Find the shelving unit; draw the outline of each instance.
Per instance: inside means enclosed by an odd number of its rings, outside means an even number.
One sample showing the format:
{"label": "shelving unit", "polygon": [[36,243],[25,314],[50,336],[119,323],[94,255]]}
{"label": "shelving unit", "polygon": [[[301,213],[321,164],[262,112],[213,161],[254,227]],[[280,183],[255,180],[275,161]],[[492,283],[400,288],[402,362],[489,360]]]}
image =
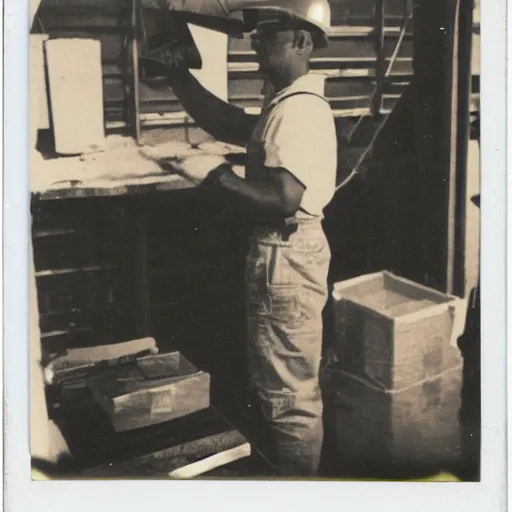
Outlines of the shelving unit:
{"label": "shelving unit", "polygon": [[[141,129],[158,126],[183,126],[185,122],[193,123],[183,111],[170,87],[134,81],[136,62],[132,59],[137,22],[132,12],[136,0],[120,0],[108,8],[95,6],[92,0],[89,6],[60,6],[48,0],[41,6],[40,25],[52,36],[85,36],[99,38],[102,43],[102,56],[106,127],[108,131],[129,130],[136,137],[138,124],[134,112],[138,103]],[[381,30],[372,10],[373,0],[360,3],[338,2],[334,0],[332,4],[333,26],[329,35],[330,43],[328,48],[319,52],[312,60],[313,71],[327,74],[326,93],[332,104],[336,117],[359,116],[362,108],[370,113],[371,95],[375,89],[383,63],[389,63],[400,34],[402,0],[387,0],[384,15],[380,16]],[[262,81],[248,38],[230,40],[228,55],[229,101],[245,108],[260,105]],[[382,86],[382,95],[385,100],[382,108],[385,113],[392,109],[411,80],[412,74],[412,27],[409,21],[400,53],[388,82]],[[375,45],[375,35],[381,33],[382,44]],[[353,104],[349,99],[359,95],[357,104]]]}

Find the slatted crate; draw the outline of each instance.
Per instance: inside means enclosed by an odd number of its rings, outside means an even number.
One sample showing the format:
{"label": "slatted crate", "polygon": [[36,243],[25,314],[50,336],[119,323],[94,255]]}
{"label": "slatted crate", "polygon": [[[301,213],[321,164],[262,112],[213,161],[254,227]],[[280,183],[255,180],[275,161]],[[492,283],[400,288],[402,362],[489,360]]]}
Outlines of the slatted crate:
{"label": "slatted crate", "polygon": [[461,358],[458,348],[452,346],[452,334],[454,326],[455,298],[386,272],[378,272],[335,284],[333,294],[334,299],[335,337],[334,347],[342,367],[350,373],[368,377],[385,389],[395,389],[407,386],[460,364]]}
{"label": "slatted crate", "polygon": [[327,406],[334,410],[336,455],[339,465],[348,470],[360,470],[382,472],[407,468],[421,469],[434,467],[437,471],[450,469],[458,463],[461,450],[459,416],[462,369],[460,365],[401,389],[387,390],[375,385],[371,380],[359,377],[344,371],[337,363],[324,371],[324,387]]}
{"label": "slatted crate", "polygon": [[209,407],[210,403],[210,375],[198,369],[179,352],[173,352],[139,358],[135,363],[106,370],[92,377],[88,384],[95,400],[105,411],[117,433],[145,427],[179,418]]}

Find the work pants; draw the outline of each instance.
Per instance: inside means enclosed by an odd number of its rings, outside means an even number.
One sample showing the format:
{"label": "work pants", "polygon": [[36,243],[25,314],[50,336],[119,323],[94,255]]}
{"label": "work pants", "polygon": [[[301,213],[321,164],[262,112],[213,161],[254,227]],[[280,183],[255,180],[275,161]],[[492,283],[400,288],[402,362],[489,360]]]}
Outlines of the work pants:
{"label": "work pants", "polygon": [[277,465],[282,476],[313,476],[317,473],[323,438],[322,399],[319,384],[319,371],[322,348],[322,312],[327,299],[327,276],[331,253],[319,219],[298,221],[295,232],[290,234],[279,228],[256,228],[252,237],[246,271],[248,326],[248,360],[250,381],[271,443],[264,449]]}

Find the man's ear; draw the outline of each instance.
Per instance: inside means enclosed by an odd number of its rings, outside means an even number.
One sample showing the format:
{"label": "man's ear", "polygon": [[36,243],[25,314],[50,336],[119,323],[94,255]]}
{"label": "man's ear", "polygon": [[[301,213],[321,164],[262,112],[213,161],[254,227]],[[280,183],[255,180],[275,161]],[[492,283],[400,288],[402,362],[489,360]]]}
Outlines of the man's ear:
{"label": "man's ear", "polygon": [[300,52],[301,53],[311,53],[313,49],[314,45],[313,39],[311,34],[305,30],[297,30],[295,37],[295,45]]}

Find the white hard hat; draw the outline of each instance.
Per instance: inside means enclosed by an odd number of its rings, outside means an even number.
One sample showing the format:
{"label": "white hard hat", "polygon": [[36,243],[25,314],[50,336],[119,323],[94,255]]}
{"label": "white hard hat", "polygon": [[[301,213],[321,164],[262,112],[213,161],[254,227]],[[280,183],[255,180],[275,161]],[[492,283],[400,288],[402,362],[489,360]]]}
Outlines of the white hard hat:
{"label": "white hard hat", "polygon": [[328,0],[230,0],[227,4],[230,15],[235,15],[240,12],[246,13],[269,12],[284,13],[311,26],[321,36],[317,39],[316,48],[323,48],[327,46],[327,35],[331,22],[331,12]]}

